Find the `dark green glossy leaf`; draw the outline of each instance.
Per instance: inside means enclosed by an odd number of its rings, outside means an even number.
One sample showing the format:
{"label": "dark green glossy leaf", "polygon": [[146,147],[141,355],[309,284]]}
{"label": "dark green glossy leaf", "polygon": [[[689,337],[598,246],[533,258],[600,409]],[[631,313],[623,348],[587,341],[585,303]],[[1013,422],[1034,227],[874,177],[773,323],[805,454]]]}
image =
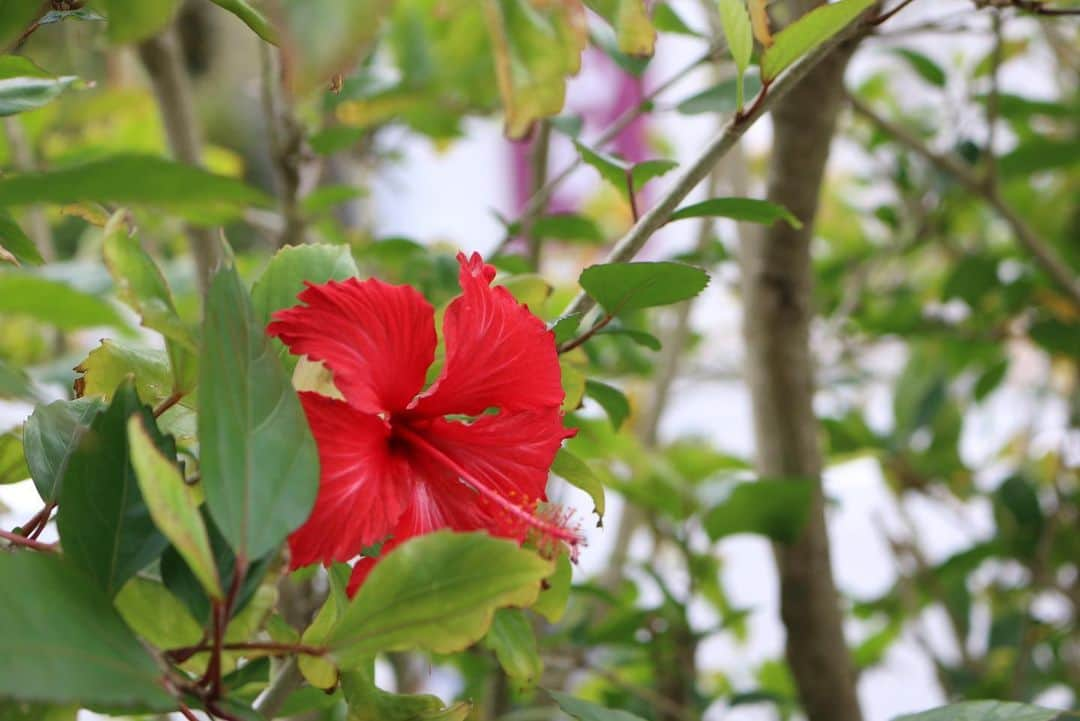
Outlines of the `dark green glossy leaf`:
{"label": "dark green glossy leaf", "polygon": [[168,542],[154,524],[141,494],[129,456],[127,421],[135,415],[141,418],[155,446],[169,459],[176,456],[175,442],[158,431],[150,409],[139,401],[133,381],[128,380],[118,388],[109,406],[93,418],[88,429],[80,435],[61,480],[60,505],[57,524],[66,558],[90,575],[110,597],[115,595],[129,578],[160,556]]}
{"label": "dark green glossy leaf", "polygon": [[700,268],[673,262],[628,262],[592,266],[584,270],[579,279],[582,288],[608,312],[614,314],[636,309],[673,304],[694,297],[703,290],[708,283],[708,275]]}
{"label": "dark green glossy leaf", "polygon": [[673,213],[669,222],[687,218],[708,217],[720,217],[741,221],[770,225],[782,219],[795,229],[802,228],[802,222],[788,210],[780,205],[759,199],[731,197],[729,198],[715,198],[680,208]]}
{"label": "dark green glossy leaf", "polygon": [[101,704],[146,712],[174,710],[176,704],[162,687],[161,670],[113,609],[109,600],[88,577],[61,559],[43,553],[0,553],[0,643],[0,698],[59,703]]}
{"label": "dark green glossy leaf", "polygon": [[493,538],[484,533],[455,534],[445,530],[408,540],[379,561],[328,638],[332,657],[345,669],[381,651],[421,648],[443,654],[458,651],[484,637],[496,608],[508,606],[526,607],[537,599],[542,579],[553,572],[553,564],[507,540]]}
{"label": "dark green glossy leaf", "polygon": [[733,483],[724,497],[710,508],[704,516],[704,527],[713,541],[727,536],[742,533],[760,534],[784,543],[791,543],[799,536],[808,517],[814,496],[815,482],[804,479],[760,479],[762,480]]}
{"label": "dark green glossy leaf", "polygon": [[47,405],[38,406],[28,420],[24,430],[23,441],[30,474],[43,501],[50,504],[59,498],[62,478],[83,434],[88,430],[94,417],[106,407],[99,398],[81,398],[68,401],[57,401]]}
{"label": "dark green glossy leaf", "polygon": [[207,295],[200,370],[200,406],[199,427],[202,479],[208,509],[238,557],[249,560],[260,557],[277,547],[287,535],[305,521],[313,505],[318,485],[318,459],[315,443],[296,394],[253,311],[251,301],[234,268],[229,266],[216,273]]}

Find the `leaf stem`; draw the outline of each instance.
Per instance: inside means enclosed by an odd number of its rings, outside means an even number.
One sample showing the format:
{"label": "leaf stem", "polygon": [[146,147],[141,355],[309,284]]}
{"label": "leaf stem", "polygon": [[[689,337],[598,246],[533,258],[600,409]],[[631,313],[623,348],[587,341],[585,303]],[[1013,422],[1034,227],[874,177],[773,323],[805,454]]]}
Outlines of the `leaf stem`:
{"label": "leaf stem", "polygon": [[6,531],[0,529],[0,537],[8,541],[15,546],[19,546],[43,552],[57,553],[59,549],[57,544],[49,544],[36,541],[19,534]]}
{"label": "leaf stem", "polygon": [[175,405],[183,398],[184,394],[179,391],[174,391],[170,396],[166,398],[153,409],[153,415],[155,419],[158,418]]}
{"label": "leaf stem", "polygon": [[566,353],[582,345],[589,340],[610,323],[615,318],[614,314],[607,314],[590,328],[577,337],[563,343],[556,349],[559,354]]}
{"label": "leaf stem", "polygon": [[[327,653],[327,649],[308,645],[270,642],[240,642],[236,643],[221,643],[221,651],[249,651],[264,652],[270,655],[281,655],[298,654],[312,656],[322,656]],[[213,644],[204,642],[195,645],[165,650],[165,656],[170,660],[178,663],[182,663],[197,654],[213,650]]]}

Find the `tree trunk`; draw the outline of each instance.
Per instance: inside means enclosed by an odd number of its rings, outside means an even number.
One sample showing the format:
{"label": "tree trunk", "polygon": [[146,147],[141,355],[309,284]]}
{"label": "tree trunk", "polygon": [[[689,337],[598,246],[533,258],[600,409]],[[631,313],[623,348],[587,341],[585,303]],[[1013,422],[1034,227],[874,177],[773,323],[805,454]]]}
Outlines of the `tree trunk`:
{"label": "tree trunk", "polygon": [[787,632],[786,655],[805,711],[810,721],[861,721],[854,672],[843,633],[843,619],[832,574],[821,481],[823,461],[819,441],[819,425],[813,412],[814,370],[809,344],[813,281],[810,245],[830,143],[842,102],[843,72],[854,48],[843,46],[828,57],[773,109],[774,138],[769,172],[768,199],[788,208],[805,223],[800,231],[780,222],[742,244],[741,255],[745,307],[744,334],[747,347],[746,372],[752,398],[756,441],[756,469],[762,478],[803,478],[814,485],[814,500],[805,530],[795,544],[774,546],[781,586],[781,616]]}

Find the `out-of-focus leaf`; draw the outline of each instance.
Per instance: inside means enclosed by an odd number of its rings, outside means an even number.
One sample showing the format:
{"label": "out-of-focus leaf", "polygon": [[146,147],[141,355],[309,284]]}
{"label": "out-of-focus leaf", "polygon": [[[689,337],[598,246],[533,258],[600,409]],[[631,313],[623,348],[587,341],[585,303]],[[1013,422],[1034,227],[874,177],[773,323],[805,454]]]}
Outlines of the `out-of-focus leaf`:
{"label": "out-of-focus leaf", "polygon": [[720,217],[745,222],[750,222],[767,225],[771,225],[780,220],[787,222],[790,226],[797,229],[802,227],[802,222],[787,209],[780,205],[764,200],[748,198],[732,197],[728,198],[714,198],[677,209],[671,216],[669,222],[688,218],[707,217]]}
{"label": "out-of-focus leaf", "polygon": [[281,45],[289,69],[288,80],[294,91],[300,94],[327,87],[335,74],[348,74],[354,65],[370,52],[383,20],[391,9],[392,3],[388,0],[279,0],[270,15],[276,20]]}
{"label": "out-of-focus leaf", "polygon": [[249,205],[265,205],[271,202],[266,195],[236,179],[213,174],[195,167],[153,156],[120,154],[74,166],[54,170],[7,175],[0,179],[0,206],[16,206],[44,203],[63,205],[91,202],[103,204],[142,205],[161,208],[187,217],[193,221],[207,222],[207,214],[213,214],[215,223]]}
{"label": "out-of-focus leaf", "polygon": [[704,515],[704,526],[710,538],[714,541],[727,536],[740,533],[752,533],[764,535],[781,542],[790,543],[798,538],[809,515],[815,488],[814,482],[806,479],[761,479],[754,481],[733,483],[724,497],[713,505]]}
{"label": "out-of-focus leaf", "polygon": [[618,191],[621,195],[626,196],[630,180],[628,174],[630,166],[624,161],[615,157],[592,149],[575,140],[575,145],[581,155],[582,161],[594,168],[602,178]]}
{"label": "out-of-focus leaf", "polygon": [[[680,102],[677,107],[678,112],[688,115],[707,113],[733,113],[739,109],[738,82],[738,77],[731,77],[716,84]],[[754,70],[743,74],[744,92],[746,96],[755,96],[761,89],[760,75]]]}
{"label": "out-of-focus leaf", "polygon": [[544,278],[534,273],[524,273],[526,274],[515,275],[500,281],[496,284],[505,287],[518,302],[529,307],[535,313],[541,312],[546,301],[552,292],[552,288]]}
{"label": "out-of-focus leaf", "polygon": [[8,699],[130,708],[140,713],[173,711],[177,703],[163,688],[161,669],[118,616],[109,599],[97,588],[90,578],[56,556],[37,553],[0,553],[0,640],[0,696]]}
{"label": "out-of-focus leaf", "polygon": [[146,39],[158,33],[168,25],[180,4],[178,0],[141,0],[134,2],[127,0],[102,0],[107,17],[108,29],[108,36],[111,42],[118,44],[135,43]]}
{"label": "out-of-focus leaf", "polygon": [[[328,569],[329,591],[327,598],[312,622],[304,632],[301,640],[303,644],[316,647],[321,647],[348,607],[347,585],[351,571],[350,567],[344,564],[335,564]],[[331,689],[338,683],[339,671],[330,660],[320,656],[312,656],[304,655],[299,658],[299,668],[304,677],[312,686],[322,689]]]}
{"label": "out-of-focus leaf", "polygon": [[693,297],[700,293],[708,283],[708,275],[699,268],[674,262],[626,262],[590,266],[583,271],[579,279],[582,288],[608,312],[614,314],[636,309],[673,304]]}
{"label": "out-of-focus leaf", "polygon": [[898,717],[893,721],[1080,721],[1080,714],[1072,712],[1045,708],[1026,704],[998,701],[970,701],[915,714],[911,714]]}
{"label": "out-of-focus leaf", "polygon": [[13,115],[40,107],[48,103],[78,80],[75,76],[56,77],[45,71],[26,57],[11,55],[0,55],[0,117]]}
{"label": "out-of-focus leaf", "polygon": [[589,378],[586,383],[586,395],[594,399],[604,410],[608,416],[614,430],[618,431],[630,413],[630,405],[624,393],[617,388]]}
{"label": "out-of-focus leaf", "polygon": [[653,16],[653,25],[659,31],[691,36],[696,37],[703,37],[701,33],[688,26],[682,18],[671,6],[669,2],[662,2],[654,5]]}
{"label": "out-of-focus leaf", "polygon": [[137,416],[143,421],[155,446],[167,457],[175,457],[176,451],[173,440],[160,434],[149,408],[140,402],[133,383],[129,380],[118,388],[109,407],[94,417],[88,430],[81,434],[62,477],[57,525],[66,558],[89,574],[110,597],[115,595],[129,578],[160,556],[168,544],[165,538],[155,526],[140,492],[129,456],[127,425],[130,418]]}
{"label": "out-of-focus leaf", "polygon": [[224,598],[206,528],[199,512],[199,501],[193,488],[186,484],[174,460],[163,455],[138,416],[131,416],[127,429],[131,460],[142,496],[156,526],[184,559],[209,596],[216,599]]}
{"label": "out-of-focus leaf", "polygon": [[46,503],[53,503],[59,498],[61,481],[66,472],[67,466],[76,450],[82,435],[88,430],[94,417],[106,406],[99,398],[81,398],[68,401],[56,401],[47,405],[38,406],[28,420],[24,429],[23,442],[28,468],[39,494]]}
{"label": "out-of-focus leaf", "polygon": [[645,0],[586,0],[586,4],[610,23],[615,31],[619,51],[628,55],[640,57],[651,56],[655,50],[656,30],[650,19]]}
{"label": "out-of-focus leaf", "polygon": [[29,469],[26,463],[22,439],[15,430],[0,434],[0,485],[3,485],[20,482],[30,477]]}
{"label": "out-of-focus leaf", "polygon": [[904,59],[915,72],[927,82],[937,87],[944,88],[948,79],[944,70],[934,61],[924,54],[907,48],[899,48],[894,50],[897,55]]}
{"label": "out-of-focus leaf", "polygon": [[1032,173],[1064,169],[1080,164],[1080,143],[1074,138],[1060,140],[1042,137],[1025,140],[1012,151],[999,159],[998,167],[1003,176],[1010,178],[1022,178]]}
{"label": "out-of-focus leaf", "polygon": [[277,31],[263,14],[246,0],[210,0],[217,5],[236,16],[263,40],[276,45],[279,41]]}
{"label": "out-of-focus leaf", "polygon": [[546,579],[545,585],[531,609],[538,614],[542,616],[550,623],[556,623],[562,619],[568,602],[571,588],[572,574],[571,562],[567,553],[561,553],[556,560],[554,573]]}
{"label": "out-of-focus leaf", "polygon": [[744,75],[750,63],[753,49],[753,29],[745,0],[719,0],[719,13],[723,31],[728,44],[728,48],[736,67],[735,85],[736,109],[741,110],[744,104]]}
{"label": "out-of-focus leaf", "polygon": [[557,453],[551,467],[551,472],[584,491],[590,496],[594,504],[594,511],[598,518],[602,520],[605,510],[605,494],[603,485],[591,468],[581,459],[563,447]]}
{"label": "out-of-focus leaf", "polygon": [[200,400],[199,435],[203,486],[209,511],[238,557],[247,560],[260,557],[275,548],[308,517],[318,488],[318,456],[309,425],[287,375],[267,339],[263,325],[256,320],[251,301],[233,266],[226,266],[215,275],[207,295],[200,367]]}
{"label": "out-of-focus leaf", "polygon": [[192,617],[184,606],[159,582],[136,576],[125,583],[115,599],[115,606],[125,621],[138,635],[160,648],[175,648],[198,644],[203,634],[203,629]]}
{"label": "out-of-focus leaf", "polygon": [[38,400],[40,396],[33,383],[27,375],[21,369],[17,368],[0,358],[0,398],[8,398],[30,400]]}
{"label": "out-of-focus leaf", "polygon": [[672,160],[660,159],[654,159],[641,162],[636,164],[631,168],[630,175],[634,191],[638,192],[651,180],[666,174],[678,167],[678,163]]}
{"label": "out-of-focus leaf", "polygon": [[349,667],[381,651],[421,648],[439,653],[449,653],[463,649],[485,635],[496,609],[507,606],[527,606],[536,600],[543,579],[553,573],[553,564],[511,542],[481,533],[458,534],[440,531],[409,540],[382,558],[371,572],[328,639],[332,657],[343,667]]}
{"label": "out-of-focus leaf", "polygon": [[52,10],[47,13],[38,21],[40,26],[69,20],[82,21],[104,21],[107,19],[98,13],[88,8],[80,8],[73,10]]}
{"label": "out-of-focus leaf", "polygon": [[563,693],[550,690],[546,690],[564,712],[580,721],[645,721],[640,717],[620,709],[610,709],[595,703],[588,701]]}
{"label": "out-of-focus leaf", "polygon": [[510,678],[527,685],[533,685],[539,678],[543,671],[543,663],[538,652],[536,638],[533,628],[528,619],[520,609],[503,608],[496,611],[490,628],[483,643],[494,652],[502,668]]}
{"label": "out-of-focus leaf", "polygon": [[539,6],[527,0],[498,0],[487,5],[485,15],[493,47],[495,72],[505,112],[506,134],[512,138],[523,138],[537,119],[560,113],[564,106],[566,78],[579,70],[582,51],[587,43],[584,8],[575,2],[556,3]]}
{"label": "out-of-focus leaf", "polygon": [[0,0],[0,52],[7,53],[22,34],[39,15],[43,4],[37,0]]}
{"label": "out-of-focus leaf", "polygon": [[0,272],[0,313],[21,314],[66,330],[97,326],[110,326],[122,328],[126,325],[121,317],[109,303],[97,297],[80,291],[65,283],[19,272]]}
{"label": "out-of-focus leaf", "polygon": [[761,61],[762,78],[769,83],[792,64],[841,31],[874,4],[875,0],[841,0],[834,3],[820,6],[800,18],[775,35],[773,44],[764,51]]}
{"label": "out-of-focus leaf", "polygon": [[602,244],[605,239],[604,233],[592,219],[578,214],[570,213],[557,214],[544,216],[536,220],[532,228],[532,233],[537,237],[558,240],[581,242],[589,244]]}
{"label": "out-of-focus leaf", "polygon": [[3,251],[7,251],[17,262],[35,265],[39,265],[44,261],[33,242],[25,233],[8,211],[0,209],[0,260],[3,260]]}

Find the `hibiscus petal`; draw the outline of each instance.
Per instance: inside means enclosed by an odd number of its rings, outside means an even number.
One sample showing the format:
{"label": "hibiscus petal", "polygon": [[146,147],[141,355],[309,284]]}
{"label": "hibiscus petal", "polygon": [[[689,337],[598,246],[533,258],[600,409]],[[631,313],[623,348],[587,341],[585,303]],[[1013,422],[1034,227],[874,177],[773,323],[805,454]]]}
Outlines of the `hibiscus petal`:
{"label": "hibiscus petal", "polygon": [[[557,408],[540,411],[505,412],[482,416],[473,422],[465,423],[435,419],[413,422],[409,427],[398,430],[398,435],[408,447],[416,483],[408,506],[392,533],[392,538],[382,549],[383,555],[409,538],[445,528],[461,531],[484,529],[493,535],[523,541],[533,530],[546,539],[576,544],[580,541],[577,530],[565,527],[561,520],[536,516],[536,504],[545,500],[550,466],[563,440],[576,432],[563,426],[561,413]],[[350,595],[358,588],[378,560],[363,558],[354,567],[349,586]]]}
{"label": "hibiscus petal", "polygon": [[360,412],[345,402],[306,392],[299,394],[318,446],[321,470],[319,491],[312,514],[306,522],[290,536],[291,566],[295,568],[316,562],[347,561],[357,556],[364,547],[372,545],[390,535],[410,501],[414,481],[412,469],[406,457],[391,448],[389,424],[376,416]]}
{"label": "hibiscus petal", "polygon": [[449,304],[445,314],[443,328],[447,352],[446,362],[440,378],[418,400],[414,412],[419,415],[438,416],[449,414],[479,415],[492,406],[507,411],[560,407],[564,397],[554,337],[542,321],[515,300],[504,287],[490,287],[496,271],[475,253],[469,259],[459,253],[461,295]]}
{"label": "hibiscus petal", "polygon": [[372,413],[402,411],[423,387],[427,369],[433,361],[436,344],[433,308],[416,290],[408,286],[395,286],[373,279],[362,281],[351,279],[343,282],[331,281],[322,285],[310,285],[297,296],[305,304],[276,312],[267,332],[281,339],[293,353],[321,362],[333,373],[334,383],[351,405],[363,412]]}

